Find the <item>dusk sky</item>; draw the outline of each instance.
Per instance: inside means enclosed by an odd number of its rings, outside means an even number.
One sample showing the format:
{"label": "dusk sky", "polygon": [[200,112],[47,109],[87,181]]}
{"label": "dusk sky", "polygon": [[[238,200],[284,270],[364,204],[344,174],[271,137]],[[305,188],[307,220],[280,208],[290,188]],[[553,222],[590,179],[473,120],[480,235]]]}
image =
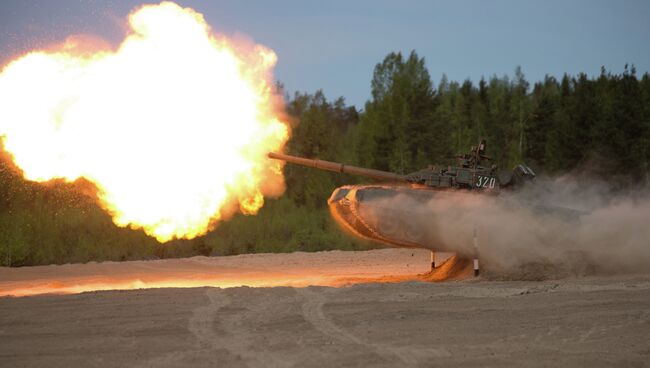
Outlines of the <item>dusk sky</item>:
{"label": "dusk sky", "polygon": [[[274,50],[279,58],[274,75],[290,92],[323,90],[328,98],[345,97],[347,102],[361,108],[370,95],[370,83],[373,67],[392,51],[408,52],[415,50],[426,59],[428,69],[436,86],[444,72],[449,79],[460,81],[469,78],[474,81],[494,75],[511,75],[519,64],[529,81],[534,82],[548,74],[556,76],[584,72],[591,76],[599,74],[602,65],[616,74],[622,72],[626,63],[635,64],[638,75],[650,71],[650,1],[453,1],[330,1],[320,2],[294,1],[210,1],[188,0],[176,2],[202,12],[215,32],[227,35],[243,35]],[[94,34],[117,44],[122,39],[125,18],[131,9],[146,2],[129,0],[112,2],[93,0],[68,0],[52,1],[2,0],[0,4],[0,63],[4,64],[15,54],[60,41],[73,34]]]}

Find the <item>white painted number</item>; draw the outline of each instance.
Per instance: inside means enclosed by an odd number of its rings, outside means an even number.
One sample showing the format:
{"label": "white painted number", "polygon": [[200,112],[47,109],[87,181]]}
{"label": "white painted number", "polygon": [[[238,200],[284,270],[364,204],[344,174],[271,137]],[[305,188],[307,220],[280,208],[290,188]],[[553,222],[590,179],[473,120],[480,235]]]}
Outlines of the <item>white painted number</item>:
{"label": "white painted number", "polygon": [[489,188],[491,189],[495,187],[496,182],[496,178],[492,177],[488,177],[480,176],[481,175],[477,176],[477,182],[476,187],[481,188]]}

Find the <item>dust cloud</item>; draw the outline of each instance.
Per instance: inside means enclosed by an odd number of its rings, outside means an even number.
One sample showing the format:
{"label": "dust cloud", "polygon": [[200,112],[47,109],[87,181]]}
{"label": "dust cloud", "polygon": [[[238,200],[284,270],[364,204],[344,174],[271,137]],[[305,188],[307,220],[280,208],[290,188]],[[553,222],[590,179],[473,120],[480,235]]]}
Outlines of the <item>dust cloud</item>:
{"label": "dust cloud", "polygon": [[566,177],[552,179],[541,178],[516,193],[502,193],[497,196],[451,192],[438,192],[423,204],[421,199],[402,194],[389,199],[380,199],[369,208],[380,209],[390,208],[426,219],[421,225],[422,245],[431,249],[452,251],[470,257],[478,254],[484,269],[492,278],[525,279],[540,279],[573,275],[647,272],[650,268],[650,193],[648,189],[615,193],[602,183],[586,182]]}

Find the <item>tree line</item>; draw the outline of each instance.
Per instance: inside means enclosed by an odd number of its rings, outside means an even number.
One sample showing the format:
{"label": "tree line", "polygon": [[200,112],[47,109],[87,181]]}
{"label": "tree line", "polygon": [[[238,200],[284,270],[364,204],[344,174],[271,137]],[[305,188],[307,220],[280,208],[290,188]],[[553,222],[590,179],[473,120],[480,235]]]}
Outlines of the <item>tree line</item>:
{"label": "tree line", "polygon": [[435,88],[422,59],[414,51],[407,57],[392,52],[376,67],[372,81],[372,97],[350,133],[352,151],[346,156],[359,164],[401,173],[417,170],[429,163],[447,162],[454,154],[464,152],[481,138],[487,139],[491,155],[500,167],[509,168],[523,161],[539,172],[556,175],[592,165],[600,167],[593,170],[593,175],[612,176],[646,182],[650,155],[650,76],[646,72],[641,78],[637,77],[635,68],[626,65],[622,74],[613,74],[602,68],[599,76],[591,78],[584,74],[573,76],[565,75],[560,79],[548,76],[532,85],[526,80],[521,68],[516,68],[513,76],[482,78],[476,85],[472,81],[450,82],[444,75]]}
{"label": "tree line", "polygon": [[[540,173],[553,176],[575,171],[584,172],[623,187],[647,185],[649,180],[650,142],[650,75],[646,72],[639,78],[633,66],[625,66],[622,73],[616,74],[603,69],[597,77],[590,77],[583,73],[559,78],[548,76],[531,84],[519,67],[512,76],[492,77],[478,81],[449,81],[445,75],[435,84],[422,58],[414,51],[407,55],[391,53],[375,66],[370,85],[371,97],[362,109],[346,105],[344,97],[329,102],[322,91],[285,95],[286,111],[295,128],[286,150],[290,154],[336,161],[400,173],[415,171],[430,164],[451,164],[455,154],[465,152],[481,138],[487,139],[489,152],[496,164],[505,170],[523,161]],[[16,266],[57,263],[178,257],[197,255],[224,255],[257,252],[312,251],[334,249],[365,249],[378,246],[344,235],[329,216],[326,200],[335,187],[350,183],[361,183],[365,179],[288,165],[285,169],[287,192],[280,199],[267,199],[264,207],[257,216],[238,215],[206,235],[192,240],[177,240],[161,245],[141,231],[115,227],[108,215],[96,205],[92,184],[82,181],[71,184],[54,181],[44,185],[25,181],[6,155],[0,159],[0,266]],[[285,93],[279,84],[279,93]]]}

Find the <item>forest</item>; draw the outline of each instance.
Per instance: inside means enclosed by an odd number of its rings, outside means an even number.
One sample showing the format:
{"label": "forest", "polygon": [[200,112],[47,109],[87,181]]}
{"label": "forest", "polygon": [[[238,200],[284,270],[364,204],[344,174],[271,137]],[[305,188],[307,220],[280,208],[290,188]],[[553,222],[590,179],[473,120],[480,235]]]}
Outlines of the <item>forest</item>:
{"label": "forest", "polygon": [[[322,91],[288,94],[279,83],[277,92],[285,96],[286,112],[294,129],[286,150],[289,154],[317,158],[400,173],[408,173],[431,164],[452,164],[455,154],[465,152],[482,138],[487,140],[489,154],[500,168],[508,169],[523,161],[540,175],[553,177],[570,173],[605,180],[618,189],[643,188],[650,182],[650,74],[638,76],[634,66],[625,65],[622,72],[614,73],[603,68],[598,76],[579,75],[547,76],[541,81],[528,82],[521,68],[517,67],[512,76],[494,76],[477,81],[451,81],[443,74],[439,81],[433,80],[423,59],[414,51],[409,54],[390,53],[371,70],[370,99],[363,107],[347,106],[344,97],[329,102]],[[287,190],[281,198],[268,199],[257,216],[236,215],[204,236],[161,244],[141,231],[114,226],[109,215],[97,205],[93,185],[81,180],[71,184],[54,181],[44,185],[25,181],[4,151],[0,160],[0,266],[16,266],[181,257],[197,255],[229,255],[245,253],[367,249],[380,246],[350,237],[342,232],[330,217],[326,202],[333,189],[343,184],[360,183],[365,179],[287,165],[285,171]]]}

